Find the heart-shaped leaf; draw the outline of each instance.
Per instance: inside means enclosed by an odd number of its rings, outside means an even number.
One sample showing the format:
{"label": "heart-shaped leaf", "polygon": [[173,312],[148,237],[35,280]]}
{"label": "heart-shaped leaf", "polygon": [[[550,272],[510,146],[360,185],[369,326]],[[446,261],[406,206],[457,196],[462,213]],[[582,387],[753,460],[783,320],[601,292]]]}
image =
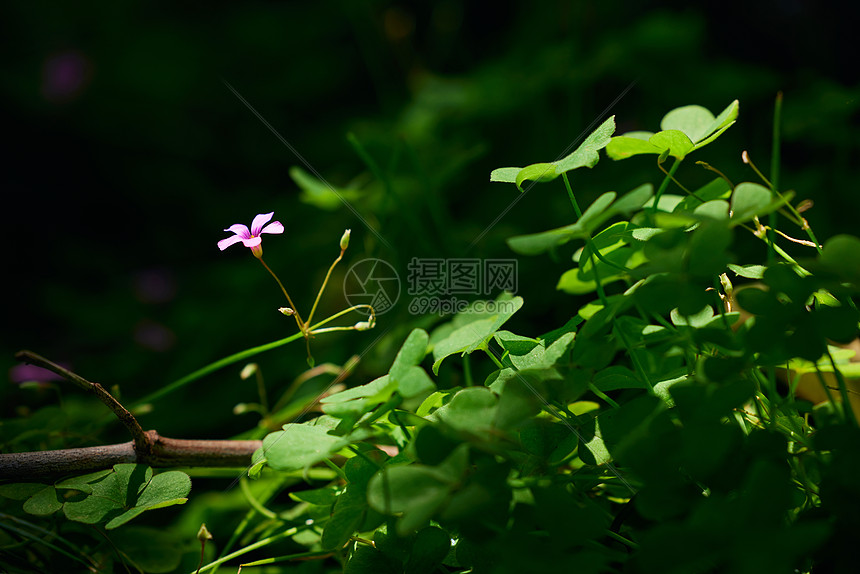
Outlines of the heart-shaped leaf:
{"label": "heart-shaped leaf", "polygon": [[275,470],[288,471],[304,469],[329,457],[331,448],[342,441],[340,437],[329,434],[325,427],[308,424],[289,423],[283,426],[284,430],[271,433],[264,438],[261,450],[263,454],[268,460],[268,465]]}
{"label": "heart-shaped leaf", "polygon": [[434,374],[438,374],[439,367],[445,358],[456,353],[468,354],[480,348],[485,348],[489,340],[500,327],[517,311],[522,307],[523,299],[504,292],[494,301],[479,301],[474,303],[453,318],[451,322],[436,329],[431,338],[434,362],[433,367]]}
{"label": "heart-shaped leaf", "polygon": [[575,151],[561,159],[553,162],[532,164],[523,168],[511,167],[499,168],[492,171],[490,177],[491,182],[515,183],[522,192],[522,185],[525,181],[544,182],[552,181],[562,174],[583,167],[591,168],[599,162],[599,156],[598,151],[608,144],[615,129],[614,115],[601,124],[595,131],[591,133]]}
{"label": "heart-shaped leaf", "polygon": [[693,151],[697,150],[713,141],[734,123],[738,114],[739,105],[736,99],[716,117],[709,111],[701,106],[691,105],[676,108],[665,115],[661,122],[661,131],[655,134],[641,131],[628,133],[613,137],[606,147],[607,155],[613,159],[618,160],[642,154],[655,154],[672,156],[680,160]]}

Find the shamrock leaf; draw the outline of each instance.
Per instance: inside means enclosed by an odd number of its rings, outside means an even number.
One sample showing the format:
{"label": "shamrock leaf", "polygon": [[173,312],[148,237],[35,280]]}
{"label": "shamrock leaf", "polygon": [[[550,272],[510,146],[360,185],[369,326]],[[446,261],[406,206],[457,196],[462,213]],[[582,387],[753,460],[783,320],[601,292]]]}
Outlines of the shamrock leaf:
{"label": "shamrock leaf", "polygon": [[607,146],[615,129],[614,115],[598,126],[574,152],[559,160],[548,163],[536,163],[523,168],[511,167],[494,169],[490,177],[490,182],[498,182],[515,183],[521,192],[523,182],[527,180],[538,182],[546,182],[554,180],[561,174],[583,167],[591,168],[598,163],[599,159],[598,151]]}
{"label": "shamrock leaf", "polygon": [[694,104],[677,108],[665,115],[661,122],[661,131],[657,133],[642,131],[631,132],[612,138],[606,147],[607,154],[613,159],[618,160],[641,154],[664,154],[680,159],[712,142],[735,122],[738,114],[739,104],[736,99],[716,117],[706,108]]}

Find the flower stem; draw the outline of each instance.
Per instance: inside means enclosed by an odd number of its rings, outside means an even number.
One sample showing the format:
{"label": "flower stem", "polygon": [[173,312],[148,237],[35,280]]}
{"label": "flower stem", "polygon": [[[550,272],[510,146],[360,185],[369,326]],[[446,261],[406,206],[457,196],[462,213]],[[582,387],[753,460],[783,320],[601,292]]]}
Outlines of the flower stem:
{"label": "flower stem", "polygon": [[307,320],[304,324],[304,329],[307,330],[311,322],[316,309],[329,279],[334,268],[341,260],[346,249],[341,249],[340,253],[330,267],[320,288]]}
{"label": "flower stem", "polygon": [[291,299],[282,282],[270,267],[265,262],[262,257],[258,257],[260,262],[273,277],[280,287],[285,296],[290,307],[294,311],[294,315],[300,330],[304,336],[307,336],[305,325],[301,319],[299,311]]}
{"label": "flower stem", "polygon": [[[314,333],[325,332],[323,331],[318,331],[318,328],[350,312],[363,308],[370,309],[370,317],[375,317],[375,312],[372,306],[367,304],[358,304],[360,305],[355,305],[336,313],[308,328],[308,333]],[[348,327],[344,329],[352,329],[352,327]],[[339,328],[331,328],[340,330]]]}

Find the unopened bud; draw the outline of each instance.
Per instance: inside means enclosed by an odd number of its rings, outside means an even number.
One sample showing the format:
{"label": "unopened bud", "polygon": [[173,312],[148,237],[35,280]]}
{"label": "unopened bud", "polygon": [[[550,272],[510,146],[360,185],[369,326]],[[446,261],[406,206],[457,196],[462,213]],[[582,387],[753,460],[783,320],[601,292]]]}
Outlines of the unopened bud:
{"label": "unopened bud", "polygon": [[355,330],[362,331],[368,330],[374,328],[375,324],[375,320],[372,316],[368,321],[358,322],[353,327]]}
{"label": "unopened bud", "polygon": [[281,307],[277,310],[286,316],[291,316],[295,314],[294,310],[288,307]]}
{"label": "unopened bud", "polygon": [[213,537],[206,527],[205,523],[203,523],[198,531],[197,535],[197,539],[202,542],[207,540],[211,540]]}
{"label": "unopened bud", "polygon": [[731,297],[733,290],[733,286],[727,274],[723,272],[719,277],[721,285],[724,291],[727,296]]}
{"label": "unopened bud", "polygon": [[798,205],[796,209],[798,213],[801,213],[813,207],[813,200],[809,199],[805,199]]}
{"label": "unopened bud", "polygon": [[245,365],[240,373],[240,379],[244,380],[248,379],[256,373],[258,369],[258,365],[255,363],[250,363]]}
{"label": "unopened bud", "polygon": [[351,229],[346,229],[340,240],[340,246],[341,250],[346,250],[349,244],[350,235],[351,233]]}

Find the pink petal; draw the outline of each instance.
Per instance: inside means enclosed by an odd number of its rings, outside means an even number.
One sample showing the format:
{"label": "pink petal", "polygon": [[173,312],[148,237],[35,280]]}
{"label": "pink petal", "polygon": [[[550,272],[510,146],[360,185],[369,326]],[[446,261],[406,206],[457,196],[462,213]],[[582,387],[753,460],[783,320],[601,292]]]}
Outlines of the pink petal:
{"label": "pink petal", "polygon": [[248,228],[248,227],[242,224],[235,224],[224,230],[225,231],[230,231],[244,239],[251,237],[251,233]]}
{"label": "pink petal", "polygon": [[251,234],[255,236],[259,235],[264,225],[271,220],[274,212],[271,212],[267,214],[258,214],[254,219],[252,223],[251,230]]}
{"label": "pink petal", "polygon": [[247,247],[252,248],[257,246],[261,244],[262,240],[259,236],[246,239],[241,239],[242,243]]}
{"label": "pink petal", "polygon": [[238,242],[243,241],[242,237],[238,235],[234,235],[234,236],[218,241],[218,245],[219,249],[223,251],[223,250],[232,245]]}
{"label": "pink petal", "polygon": [[265,233],[276,234],[280,234],[284,232],[284,226],[278,221],[274,221],[263,228],[260,232],[260,234]]}

